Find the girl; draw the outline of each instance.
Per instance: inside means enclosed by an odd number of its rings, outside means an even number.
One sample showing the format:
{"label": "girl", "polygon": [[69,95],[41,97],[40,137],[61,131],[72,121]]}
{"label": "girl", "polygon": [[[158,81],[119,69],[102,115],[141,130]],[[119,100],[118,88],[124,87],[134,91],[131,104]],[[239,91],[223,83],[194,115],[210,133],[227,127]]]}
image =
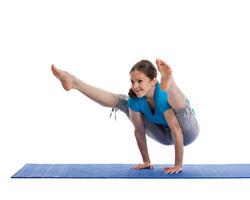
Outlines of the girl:
{"label": "girl", "polygon": [[161,79],[160,84],[157,80],[157,71],[153,64],[147,60],[142,60],[137,63],[131,68],[130,73],[131,87],[129,91],[129,97],[121,94],[115,94],[87,84],[69,73],[61,70],[52,65],[52,72],[61,82],[64,89],[68,91],[72,89],[76,89],[94,101],[106,107],[110,107],[113,109],[118,109],[125,113],[129,118],[134,126],[134,132],[138,147],[142,157],[143,163],[134,166],[131,168],[135,170],[146,169],[153,169],[149,156],[146,139],[146,135],[163,144],[168,145],[174,144],[175,150],[175,162],[173,166],[164,168],[164,173],[178,173],[182,171],[183,159],[183,146],[192,143],[197,137],[199,133],[199,126],[195,116],[194,112],[185,96],[175,83],[170,66],[164,61],[157,58],[156,63],[158,70],[161,75]]}

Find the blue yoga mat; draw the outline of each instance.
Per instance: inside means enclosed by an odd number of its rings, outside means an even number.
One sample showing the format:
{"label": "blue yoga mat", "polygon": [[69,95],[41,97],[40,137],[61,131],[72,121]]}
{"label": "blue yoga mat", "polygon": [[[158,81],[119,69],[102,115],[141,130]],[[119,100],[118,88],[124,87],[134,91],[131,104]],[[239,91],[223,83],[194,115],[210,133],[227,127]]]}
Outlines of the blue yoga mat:
{"label": "blue yoga mat", "polygon": [[138,179],[142,178],[157,179],[177,179],[212,178],[250,178],[250,164],[188,164],[183,166],[183,171],[178,174],[164,174],[162,169],[168,165],[156,164],[153,170],[148,169],[140,170],[132,170],[131,167],[134,164],[26,164],[25,166],[12,176],[12,178],[134,178]]}

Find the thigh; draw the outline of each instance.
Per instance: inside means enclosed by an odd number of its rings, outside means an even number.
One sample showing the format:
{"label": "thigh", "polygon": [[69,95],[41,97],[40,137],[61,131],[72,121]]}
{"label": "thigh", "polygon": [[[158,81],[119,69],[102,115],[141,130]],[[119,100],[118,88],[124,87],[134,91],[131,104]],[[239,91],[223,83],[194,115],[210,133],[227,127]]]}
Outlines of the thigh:
{"label": "thigh", "polygon": [[167,128],[160,125],[158,125],[149,121],[144,117],[143,118],[145,128],[145,132],[147,136],[160,143],[166,145],[170,145],[174,144],[173,137],[172,137],[170,128]]}
{"label": "thigh", "polygon": [[117,104],[115,108],[114,108],[111,109],[113,110],[115,109],[116,112],[117,109],[121,111],[129,118],[129,114],[128,103],[128,98],[130,98],[126,95],[122,94],[117,94],[118,98],[119,99]]}
{"label": "thigh", "polygon": [[183,109],[174,110],[177,118],[178,120],[183,133],[184,143],[184,145],[188,145],[191,143],[198,137],[199,133],[199,125],[195,116],[195,114],[188,101],[187,99],[185,103],[185,108]]}

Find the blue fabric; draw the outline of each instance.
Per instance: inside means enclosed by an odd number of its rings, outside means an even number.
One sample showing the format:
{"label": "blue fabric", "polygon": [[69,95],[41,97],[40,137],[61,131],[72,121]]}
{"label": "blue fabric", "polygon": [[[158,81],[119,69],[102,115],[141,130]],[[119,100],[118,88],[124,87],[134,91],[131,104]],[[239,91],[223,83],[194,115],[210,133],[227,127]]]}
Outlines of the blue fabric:
{"label": "blue fabric", "polygon": [[18,171],[12,178],[134,178],[138,179],[142,178],[157,179],[182,179],[205,178],[250,178],[250,164],[202,164],[184,165],[182,173],[176,174],[164,174],[163,169],[166,165],[159,164],[154,166],[153,170],[148,169],[142,170],[132,170],[131,167],[134,164],[26,164],[23,168]]}
{"label": "blue fabric", "polygon": [[168,102],[167,101],[168,97],[168,93],[167,92],[160,89],[160,84],[158,83],[157,82],[154,94],[154,105],[155,103],[154,113],[153,113],[145,96],[141,98],[129,98],[128,101],[128,107],[132,110],[136,112],[141,112],[148,120],[149,121],[158,124],[165,126],[163,127],[168,127],[167,123],[163,114],[164,112],[170,108],[170,106]]}

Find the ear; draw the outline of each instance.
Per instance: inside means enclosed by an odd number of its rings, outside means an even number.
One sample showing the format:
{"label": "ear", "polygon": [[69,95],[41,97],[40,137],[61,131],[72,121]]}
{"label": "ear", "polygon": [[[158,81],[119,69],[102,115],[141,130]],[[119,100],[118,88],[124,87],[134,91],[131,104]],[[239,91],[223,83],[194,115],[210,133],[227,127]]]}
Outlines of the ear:
{"label": "ear", "polygon": [[155,85],[157,82],[157,78],[156,77],[152,80],[152,84]]}

